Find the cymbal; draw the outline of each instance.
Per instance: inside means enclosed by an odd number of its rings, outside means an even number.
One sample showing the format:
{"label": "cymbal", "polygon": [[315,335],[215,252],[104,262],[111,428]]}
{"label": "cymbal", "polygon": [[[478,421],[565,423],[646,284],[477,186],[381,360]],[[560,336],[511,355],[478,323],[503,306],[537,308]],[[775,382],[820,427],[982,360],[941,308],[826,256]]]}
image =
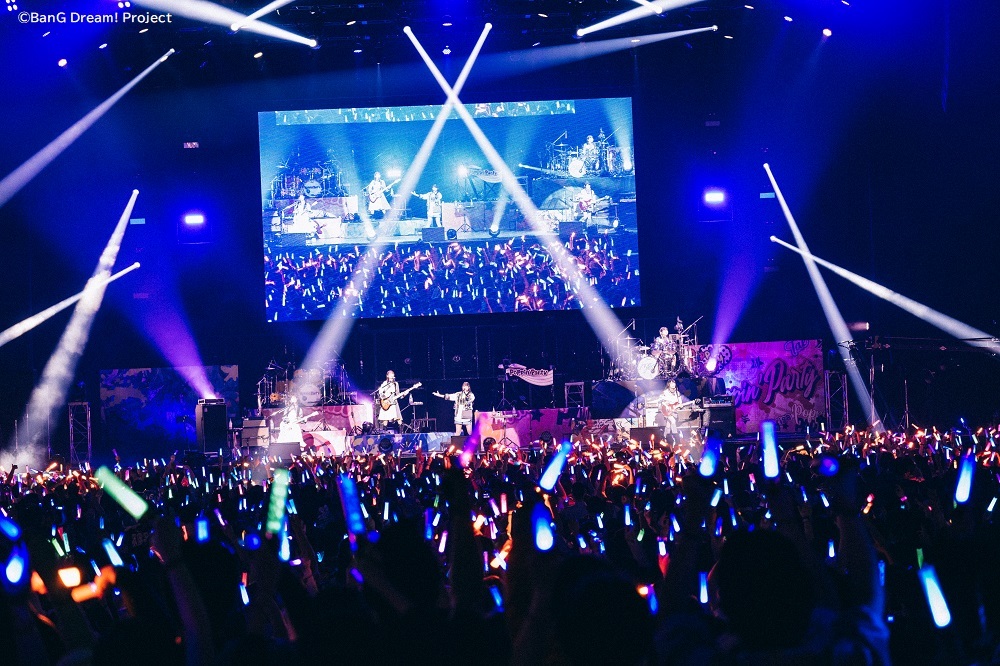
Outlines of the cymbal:
{"label": "cymbal", "polygon": [[569,144],[563,143],[554,143],[553,146],[558,147],[564,147]]}
{"label": "cymbal", "polygon": [[639,346],[635,347],[636,350],[641,351],[648,351],[650,348],[650,346],[642,345],[643,346]]}

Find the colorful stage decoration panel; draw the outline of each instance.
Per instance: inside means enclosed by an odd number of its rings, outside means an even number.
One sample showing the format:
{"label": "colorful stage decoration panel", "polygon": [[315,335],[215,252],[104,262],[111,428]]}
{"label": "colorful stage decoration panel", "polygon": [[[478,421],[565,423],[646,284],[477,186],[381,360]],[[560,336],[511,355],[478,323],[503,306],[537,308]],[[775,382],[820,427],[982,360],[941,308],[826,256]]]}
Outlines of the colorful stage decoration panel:
{"label": "colorful stage decoration panel", "polygon": [[205,377],[214,391],[215,397],[224,399],[229,419],[239,415],[239,377],[237,364],[184,368],[137,368],[101,370],[100,375],[101,417],[107,442],[125,459],[166,456],[176,451],[193,449],[196,442],[196,425],[195,410],[199,399],[204,398],[191,385],[191,377]]}
{"label": "colorful stage decoration panel", "polygon": [[762,421],[769,420],[776,422],[779,433],[805,432],[807,428],[817,432],[826,410],[826,389],[823,364],[824,354],[821,339],[767,342],[733,343],[728,345],[730,359],[726,365],[718,369],[718,376],[724,380],[727,394],[733,396],[737,431],[744,433],[756,433]]}

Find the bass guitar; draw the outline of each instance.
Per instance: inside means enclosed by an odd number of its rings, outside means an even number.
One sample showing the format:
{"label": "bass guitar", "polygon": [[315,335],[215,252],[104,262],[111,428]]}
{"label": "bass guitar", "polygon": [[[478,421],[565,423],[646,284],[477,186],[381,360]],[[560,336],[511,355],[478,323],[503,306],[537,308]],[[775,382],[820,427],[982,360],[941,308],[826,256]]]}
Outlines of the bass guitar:
{"label": "bass guitar", "polygon": [[423,385],[419,382],[409,388],[403,391],[398,394],[383,398],[380,398],[379,403],[382,410],[388,410],[402,398],[404,397],[412,391]]}

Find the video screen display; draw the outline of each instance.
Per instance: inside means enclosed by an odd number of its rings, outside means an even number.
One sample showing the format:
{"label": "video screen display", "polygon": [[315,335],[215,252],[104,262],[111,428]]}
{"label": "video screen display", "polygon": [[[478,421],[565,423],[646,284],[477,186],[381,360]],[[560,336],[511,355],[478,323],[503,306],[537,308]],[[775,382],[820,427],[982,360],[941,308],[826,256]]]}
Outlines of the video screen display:
{"label": "video screen display", "polygon": [[[468,104],[464,105],[539,212],[535,227],[521,210],[456,110],[452,110],[411,189],[402,192],[401,185],[442,107],[436,105],[259,112],[262,217],[266,319],[275,322],[346,317],[393,317],[577,309],[589,306],[578,294],[583,281],[612,308],[639,306],[640,296],[631,98],[605,98]],[[552,242],[561,244],[578,265],[571,276],[551,257]]]}

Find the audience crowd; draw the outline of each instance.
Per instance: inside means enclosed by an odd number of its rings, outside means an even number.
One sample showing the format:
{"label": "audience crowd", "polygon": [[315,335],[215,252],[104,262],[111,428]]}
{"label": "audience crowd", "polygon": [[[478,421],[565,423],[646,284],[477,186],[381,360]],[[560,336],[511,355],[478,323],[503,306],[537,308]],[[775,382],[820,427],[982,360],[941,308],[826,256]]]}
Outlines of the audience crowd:
{"label": "audience crowd", "polygon": [[605,302],[614,307],[638,306],[639,261],[636,252],[621,245],[634,240],[634,235],[573,235],[561,244],[571,259],[573,274],[567,276],[538,239],[524,236],[498,241],[466,241],[443,244],[416,243],[387,246],[342,246],[285,249],[268,248],[265,258],[265,294],[268,320],[285,321],[329,316],[332,311],[347,316],[379,317],[577,309],[584,307],[577,294],[582,283],[592,286]]}
{"label": "audience crowd", "polygon": [[5,664],[271,664],[275,663],[580,664],[983,664],[1000,661],[1000,533],[993,519],[1000,486],[1000,461],[992,430],[880,432],[847,431],[779,441],[777,468],[757,440],[708,440],[704,455],[673,453],[667,445],[578,441],[533,448],[451,451],[401,458],[375,451],[340,457],[314,456],[148,460],[101,470],[69,469],[56,460],[45,470],[15,468],[0,474],[0,637]]}

